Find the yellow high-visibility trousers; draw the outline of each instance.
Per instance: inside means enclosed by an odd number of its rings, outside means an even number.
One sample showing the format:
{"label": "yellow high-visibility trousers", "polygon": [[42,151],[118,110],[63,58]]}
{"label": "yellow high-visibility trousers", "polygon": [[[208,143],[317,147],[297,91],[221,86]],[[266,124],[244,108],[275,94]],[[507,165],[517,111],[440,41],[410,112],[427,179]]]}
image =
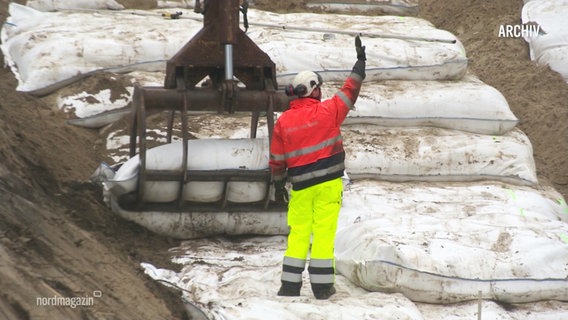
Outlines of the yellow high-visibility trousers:
{"label": "yellow high-visibility trousers", "polygon": [[337,221],[342,202],[343,185],[341,177],[303,189],[291,192],[287,218],[290,229],[287,248],[285,253],[282,280],[290,282],[301,282],[301,275],[309,252],[310,260],[310,279],[311,283],[333,284],[334,278],[334,244],[337,227]]}

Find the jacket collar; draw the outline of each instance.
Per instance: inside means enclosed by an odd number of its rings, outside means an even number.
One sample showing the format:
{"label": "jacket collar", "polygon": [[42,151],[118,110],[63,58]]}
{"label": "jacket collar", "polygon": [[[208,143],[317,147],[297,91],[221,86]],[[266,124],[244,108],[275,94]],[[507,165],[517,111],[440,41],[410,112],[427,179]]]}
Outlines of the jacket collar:
{"label": "jacket collar", "polygon": [[290,109],[296,109],[308,107],[319,104],[321,102],[320,101],[314,98],[306,97],[302,97],[304,98],[299,98],[291,101],[290,104]]}

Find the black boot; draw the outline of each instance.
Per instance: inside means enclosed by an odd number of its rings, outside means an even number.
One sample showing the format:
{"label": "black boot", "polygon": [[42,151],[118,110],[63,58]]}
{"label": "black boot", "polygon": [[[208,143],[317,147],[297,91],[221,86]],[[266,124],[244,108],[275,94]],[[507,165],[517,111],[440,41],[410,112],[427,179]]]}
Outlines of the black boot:
{"label": "black boot", "polygon": [[334,288],[333,284],[312,284],[312,290],[316,299],[320,300],[324,300],[329,299],[332,295],[336,293],[336,289]]}
{"label": "black boot", "polygon": [[299,296],[302,284],[301,282],[299,283],[290,282],[286,281],[282,281],[282,284],[277,294],[279,296]]}

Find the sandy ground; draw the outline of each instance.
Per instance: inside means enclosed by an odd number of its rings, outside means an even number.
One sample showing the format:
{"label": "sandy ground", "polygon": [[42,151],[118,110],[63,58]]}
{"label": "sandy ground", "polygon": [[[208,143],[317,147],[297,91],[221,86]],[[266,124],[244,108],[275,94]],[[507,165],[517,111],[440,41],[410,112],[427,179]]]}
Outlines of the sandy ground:
{"label": "sandy ground", "polygon": [[[100,189],[88,182],[89,176],[102,160],[102,141],[97,131],[66,125],[65,116],[39,98],[15,91],[16,81],[8,68],[0,71],[0,285],[0,319],[187,319],[178,293],[155,282],[143,273],[140,261],[175,270],[177,266],[169,263],[168,248],[176,246],[179,242],[152,234],[134,224],[121,220],[102,204]],[[519,24],[523,0],[501,1],[465,0],[452,2],[441,0],[422,0],[420,16],[455,34],[464,42],[470,62],[470,69],[482,80],[498,89],[505,95],[513,112],[521,119],[520,127],[529,137],[533,145],[537,170],[541,183],[551,184],[566,197],[568,193],[568,167],[564,164],[568,151],[568,86],[559,75],[545,66],[538,66],[528,60],[528,45],[521,39],[506,39],[497,37],[500,24]],[[91,305],[74,308],[38,305],[38,299],[53,297],[57,295],[68,297],[93,297]],[[284,1],[256,0],[257,7],[281,11],[298,10],[301,6],[299,1]],[[152,1],[118,0],[127,7],[147,9],[154,6]],[[6,20],[8,0],[0,0],[0,20]]]}

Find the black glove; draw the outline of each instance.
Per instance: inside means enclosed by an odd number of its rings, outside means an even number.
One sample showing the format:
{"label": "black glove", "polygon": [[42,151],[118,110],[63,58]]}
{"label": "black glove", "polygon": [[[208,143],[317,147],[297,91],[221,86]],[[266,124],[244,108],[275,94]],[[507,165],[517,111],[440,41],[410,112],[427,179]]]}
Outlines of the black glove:
{"label": "black glove", "polygon": [[358,60],[366,61],[366,56],[365,49],[366,47],[362,45],[361,41],[359,36],[356,36],[355,41],[355,46]]}
{"label": "black glove", "polygon": [[289,195],[287,190],[285,187],[286,183],[285,179],[277,181],[274,181],[275,195],[275,201],[277,202],[281,202],[288,203],[289,201]]}
{"label": "black glove", "polygon": [[355,41],[355,45],[357,53],[357,60],[354,66],[353,65],[352,73],[354,73],[360,76],[362,80],[364,80],[366,76],[365,70],[366,64],[365,60],[366,62],[365,46],[361,46],[361,41],[359,36],[356,36]]}
{"label": "black glove", "polygon": [[354,66],[353,65],[352,73],[354,73],[360,76],[362,81],[363,80],[364,80],[366,76],[365,69],[366,64],[364,60],[357,60]]}

